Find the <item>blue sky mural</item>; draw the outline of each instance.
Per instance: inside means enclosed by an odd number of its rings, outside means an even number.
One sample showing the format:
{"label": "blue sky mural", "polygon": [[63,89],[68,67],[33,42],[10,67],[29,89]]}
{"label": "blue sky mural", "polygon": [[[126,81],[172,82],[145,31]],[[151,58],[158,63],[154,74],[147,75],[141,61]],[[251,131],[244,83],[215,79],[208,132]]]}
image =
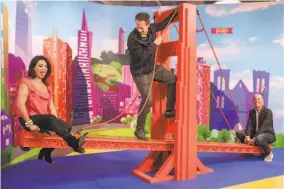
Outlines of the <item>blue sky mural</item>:
{"label": "blue sky mural", "polygon": [[[240,79],[244,81],[250,91],[252,91],[252,70],[262,70],[270,73],[270,84],[269,107],[273,109],[277,131],[284,132],[284,124],[283,119],[284,113],[283,104],[284,84],[283,70],[284,60],[284,3],[251,3],[247,4],[213,5],[198,6],[199,11],[212,43],[222,66],[231,70],[231,75],[230,88],[233,88]],[[126,31],[126,40],[128,34],[134,27],[134,18],[137,12],[144,11],[152,15],[152,10],[158,10],[160,7],[136,7],[108,6],[94,3],[82,2],[56,2],[58,1],[43,2],[39,1],[36,6],[30,12],[32,19],[32,41],[33,55],[42,54],[42,42],[44,38],[52,36],[53,28],[57,31],[59,38],[68,43],[73,51],[73,58],[77,53],[77,33],[81,26],[83,8],[85,8],[88,22],[88,27],[93,33],[92,57],[99,57],[102,50],[117,52],[118,48],[118,31],[119,27],[124,27]],[[204,33],[201,32],[197,34],[197,55],[204,57],[204,60],[210,65],[212,70],[218,69],[217,64]],[[16,3],[3,1],[9,11],[9,33],[11,37],[9,39],[9,52],[14,52],[14,47]],[[216,35],[210,33],[211,29],[215,27],[233,27],[233,34]],[[172,29],[171,38],[176,40],[178,36],[176,31]],[[197,19],[197,28],[202,29],[199,22]],[[165,10],[170,7],[164,7]]]}

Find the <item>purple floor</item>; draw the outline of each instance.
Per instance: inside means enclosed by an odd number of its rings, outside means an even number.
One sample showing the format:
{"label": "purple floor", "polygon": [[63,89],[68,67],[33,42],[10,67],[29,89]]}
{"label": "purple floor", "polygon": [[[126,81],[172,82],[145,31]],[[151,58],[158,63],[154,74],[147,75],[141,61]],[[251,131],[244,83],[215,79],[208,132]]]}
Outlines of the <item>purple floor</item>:
{"label": "purple floor", "polygon": [[192,188],[197,189],[215,189],[257,180],[269,177],[284,175],[284,149],[274,149],[275,158],[273,162],[269,163],[264,162],[263,158],[255,157],[245,157],[238,154],[206,153],[200,153],[199,156],[203,163],[207,166],[214,169],[214,173],[200,175],[195,179],[180,182],[174,181],[170,181],[162,183],[153,184],[149,184],[132,175],[131,170],[137,167],[147,154],[147,152],[139,151],[124,151],[85,155],[60,157],[54,158],[55,164],[51,165],[39,160],[29,160],[13,166],[2,169],[2,189],[69,189],[152,189],[173,189],[171,188],[186,189]]}

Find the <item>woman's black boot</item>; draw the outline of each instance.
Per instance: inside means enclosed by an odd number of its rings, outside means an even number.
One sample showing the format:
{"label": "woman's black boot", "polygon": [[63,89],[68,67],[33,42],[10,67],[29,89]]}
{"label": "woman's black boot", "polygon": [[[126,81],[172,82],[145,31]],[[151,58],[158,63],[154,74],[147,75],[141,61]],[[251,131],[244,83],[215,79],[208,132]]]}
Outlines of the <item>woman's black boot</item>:
{"label": "woman's black boot", "polygon": [[50,163],[54,163],[51,157],[51,154],[54,149],[55,148],[42,148],[40,151],[39,156],[38,154],[38,159],[40,160],[44,159],[46,162]]}
{"label": "woman's black boot", "polygon": [[81,135],[77,140],[73,135],[69,134],[67,135],[63,137],[62,137],[72,149],[76,152],[83,153],[85,152],[84,148],[80,147],[83,146],[85,143],[85,136],[83,135]]}

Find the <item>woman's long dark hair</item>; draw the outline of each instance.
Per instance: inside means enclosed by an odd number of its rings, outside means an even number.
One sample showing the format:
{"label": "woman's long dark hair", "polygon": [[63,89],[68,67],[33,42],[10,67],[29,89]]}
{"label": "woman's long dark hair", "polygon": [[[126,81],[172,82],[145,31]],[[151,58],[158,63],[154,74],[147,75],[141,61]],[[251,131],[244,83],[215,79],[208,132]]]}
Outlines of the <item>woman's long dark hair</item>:
{"label": "woman's long dark hair", "polygon": [[51,65],[49,60],[44,56],[40,55],[41,56],[35,56],[31,61],[29,67],[28,73],[28,77],[34,79],[36,76],[34,69],[34,68],[38,62],[38,61],[43,60],[45,61],[47,65],[47,69],[48,69],[46,74],[44,78],[43,77],[42,82],[46,85],[48,85],[46,81],[49,76],[50,76],[51,72]]}

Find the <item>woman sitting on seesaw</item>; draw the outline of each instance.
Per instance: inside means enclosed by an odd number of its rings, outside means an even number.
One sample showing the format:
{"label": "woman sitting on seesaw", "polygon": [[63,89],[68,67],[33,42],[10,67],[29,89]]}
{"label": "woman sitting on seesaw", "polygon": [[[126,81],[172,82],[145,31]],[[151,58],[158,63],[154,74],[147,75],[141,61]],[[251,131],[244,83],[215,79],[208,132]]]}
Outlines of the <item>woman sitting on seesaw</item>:
{"label": "woman sitting on seesaw", "polygon": [[[16,92],[16,98],[14,104],[13,111],[13,115],[19,118],[19,122],[25,130],[35,132],[42,130],[54,131],[58,135],[64,139],[67,143],[75,152],[84,153],[84,148],[80,147],[86,142],[84,136],[80,136],[77,140],[71,133],[72,126],[57,117],[56,109],[53,100],[53,95],[51,87],[46,81],[51,73],[51,65],[49,61],[46,57],[42,56],[35,56],[31,61],[28,72],[28,78],[24,78],[19,81]],[[38,156],[38,159],[44,159],[49,163],[54,163],[51,157],[51,153],[55,148],[42,148]]]}

